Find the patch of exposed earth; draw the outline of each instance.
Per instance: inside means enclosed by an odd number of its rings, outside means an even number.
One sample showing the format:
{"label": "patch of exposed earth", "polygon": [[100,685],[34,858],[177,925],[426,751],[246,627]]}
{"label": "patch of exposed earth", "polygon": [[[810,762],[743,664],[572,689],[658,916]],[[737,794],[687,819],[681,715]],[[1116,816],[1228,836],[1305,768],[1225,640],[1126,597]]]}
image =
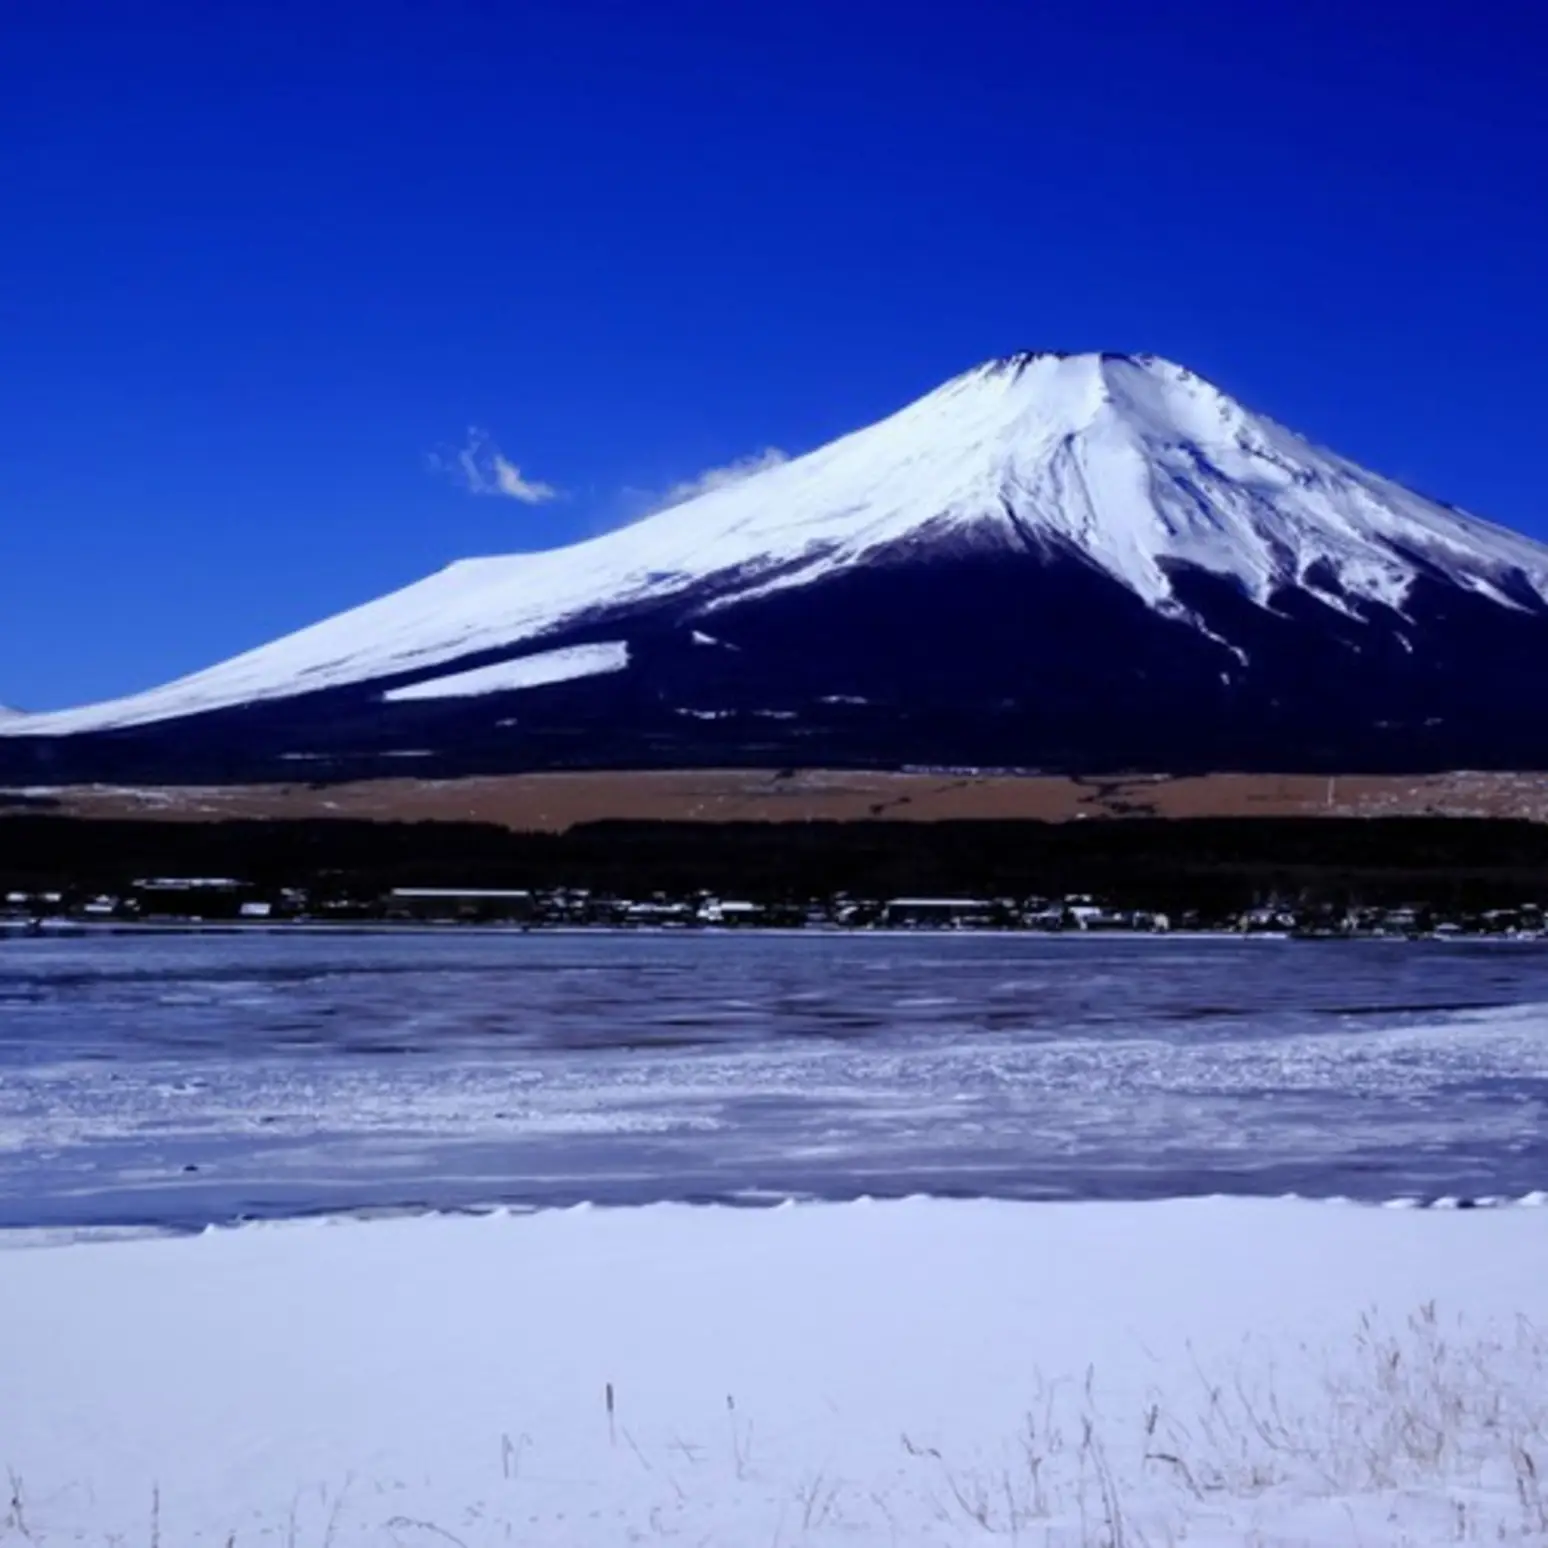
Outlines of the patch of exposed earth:
{"label": "patch of exposed earth", "polygon": [[48,812],[86,818],[153,818],[171,821],[332,818],[411,821],[476,821],[524,831],[557,831],[603,819],[718,822],[1008,819],[1070,821],[1088,818],[1291,816],[1376,817],[1415,816],[1510,818],[1548,822],[1548,772],[1459,772],[1405,776],[1217,774],[1202,776],[1134,775],[1089,777],[943,772],[889,772],[787,769],[539,773],[439,781],[399,779],[340,784],[130,788],[101,786],[46,787],[0,792],[0,813]]}

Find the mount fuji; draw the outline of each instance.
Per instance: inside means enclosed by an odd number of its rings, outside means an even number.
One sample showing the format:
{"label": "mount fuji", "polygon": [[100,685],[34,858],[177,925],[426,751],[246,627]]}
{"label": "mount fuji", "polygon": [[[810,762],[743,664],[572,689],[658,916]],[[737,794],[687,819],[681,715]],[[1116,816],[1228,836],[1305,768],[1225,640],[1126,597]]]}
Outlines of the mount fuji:
{"label": "mount fuji", "polygon": [[718,766],[987,767],[1053,771],[1370,770],[1548,767],[1548,547],[1412,493],[1251,412],[1190,371],[1152,356],[1026,354],[986,362],[877,424],[608,535],[559,550],[461,561],[419,583],[161,688],[90,708],[0,718],[0,780],[32,783],[320,780],[555,769]]}

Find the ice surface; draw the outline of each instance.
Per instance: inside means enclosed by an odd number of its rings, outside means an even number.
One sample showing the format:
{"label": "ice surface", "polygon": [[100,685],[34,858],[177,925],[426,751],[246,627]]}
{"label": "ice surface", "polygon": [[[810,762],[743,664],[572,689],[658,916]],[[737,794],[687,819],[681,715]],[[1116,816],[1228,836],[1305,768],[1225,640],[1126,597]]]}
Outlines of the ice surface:
{"label": "ice surface", "polygon": [[1537,943],[1310,942],[913,934],[399,932],[375,936],[287,931],[255,935],[0,941],[0,1225],[183,1224],[346,1207],[733,1199],[789,1193],[835,1199],[914,1192],[1029,1198],[1132,1198],[1220,1192],[1384,1199],[1523,1195],[1548,1185],[1548,957]]}
{"label": "ice surface", "polygon": [[7,1526],[19,1542],[198,1543],[600,1545],[666,1539],[695,1543],[972,1544],[1413,1545],[1544,1541],[1545,1362],[1548,1244],[1538,1211],[1399,1212],[1270,1201],[1033,1205],[917,1201],[761,1210],[654,1208],[253,1227],[186,1238],[0,1248],[0,1453],[9,1469]]}
{"label": "ice surface", "polygon": [[1170,567],[1181,561],[1229,578],[1262,605],[1283,585],[1306,585],[1337,607],[1364,598],[1400,607],[1421,570],[1510,607],[1522,591],[1548,598],[1548,547],[1415,495],[1252,413],[1191,372],[1153,357],[1011,356],[969,371],[878,424],[602,537],[556,551],[464,561],[409,587],[162,688],[111,703],[3,721],[0,735],[50,735],[137,724],[423,669],[540,638],[599,608],[674,597],[692,599],[705,619],[719,606],[901,555],[1026,549],[1077,556],[1109,573],[1157,609],[1189,619],[1174,593]]}

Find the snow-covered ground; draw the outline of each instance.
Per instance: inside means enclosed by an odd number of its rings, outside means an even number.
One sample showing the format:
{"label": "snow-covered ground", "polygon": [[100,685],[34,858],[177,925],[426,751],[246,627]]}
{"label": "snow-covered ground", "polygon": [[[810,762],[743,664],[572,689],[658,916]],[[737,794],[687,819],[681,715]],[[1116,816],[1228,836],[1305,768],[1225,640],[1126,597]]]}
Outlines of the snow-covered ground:
{"label": "snow-covered ground", "polygon": [[36,1544],[535,1544],[1429,1544],[1548,1540],[1548,1214],[1533,1207],[1451,1213],[1273,1201],[1210,1199],[1150,1204],[861,1203],[744,1211],[680,1206],[256,1226],[189,1237],[59,1244],[12,1238],[0,1255],[0,1466],[9,1467],[0,1538]]}

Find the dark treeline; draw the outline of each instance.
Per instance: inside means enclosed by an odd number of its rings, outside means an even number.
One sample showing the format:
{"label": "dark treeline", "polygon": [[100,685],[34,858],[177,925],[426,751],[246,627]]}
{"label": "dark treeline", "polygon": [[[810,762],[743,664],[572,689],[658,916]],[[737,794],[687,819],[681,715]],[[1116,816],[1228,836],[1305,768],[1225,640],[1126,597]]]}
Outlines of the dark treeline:
{"label": "dark treeline", "polygon": [[601,822],[557,834],[514,833],[494,826],[450,823],[378,823],[338,820],[196,823],[82,820],[15,814],[0,820],[0,888],[108,892],[149,876],[230,876],[263,888],[304,887],[315,897],[375,897],[395,886],[585,888],[622,897],[683,896],[702,891],[766,902],[850,895],[1057,896],[1084,891],[1139,908],[1224,910],[1280,899],[1331,904],[1429,903],[1463,908],[1548,900],[1548,828],[1523,822],[1444,819],[1135,819],[1057,824],[1006,822],[743,824]]}

